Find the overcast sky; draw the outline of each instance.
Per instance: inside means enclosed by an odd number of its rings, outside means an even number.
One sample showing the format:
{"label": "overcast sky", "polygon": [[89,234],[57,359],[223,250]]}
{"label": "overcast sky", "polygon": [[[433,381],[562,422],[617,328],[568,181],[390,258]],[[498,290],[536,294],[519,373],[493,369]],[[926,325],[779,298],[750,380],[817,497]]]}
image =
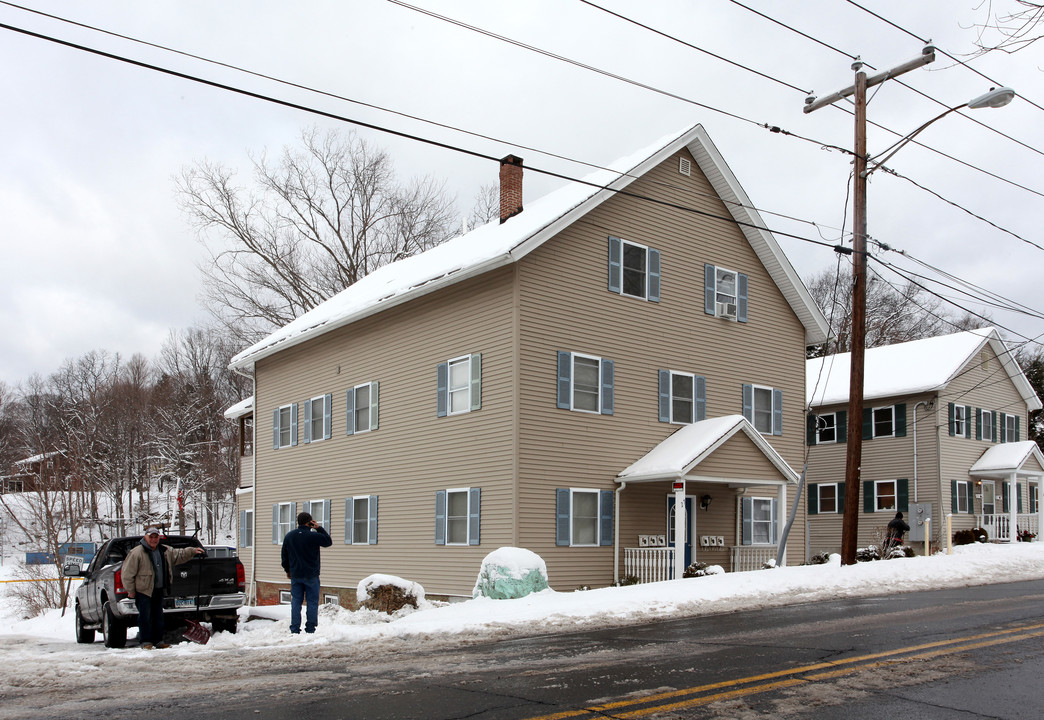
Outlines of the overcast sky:
{"label": "overcast sky", "polygon": [[[516,153],[530,166],[581,177],[591,170],[537,151],[602,165],[690,124],[703,123],[770,228],[834,244],[845,221],[850,156],[821,146],[852,147],[853,116],[834,107],[802,114],[807,90],[822,96],[853,84],[851,59],[825,45],[863,58],[871,75],[920,55],[921,41],[843,0],[742,3],[816,39],[823,45],[726,0],[598,0],[596,4],[772,78],[739,68],[577,0],[411,0],[418,7],[675,95],[670,97],[490,37],[386,0],[314,1],[51,2],[24,0],[34,10],[496,139],[487,140],[297,89],[0,4],[1,23],[496,157]],[[0,137],[0,259],[0,381],[13,385],[93,349],[154,357],[169,331],[202,322],[197,265],[204,253],[176,202],[172,177],[184,166],[205,158],[247,171],[250,154],[293,144],[308,125],[352,129],[352,125],[173,77],[0,28]],[[879,173],[870,180],[869,235],[953,275],[1038,310],[1044,307],[1040,286],[1044,212],[1044,46],[1043,42],[1013,55],[996,52],[970,62],[971,67],[1022,95],[1006,108],[951,114],[918,136],[926,144],[999,178],[911,144],[888,166],[1001,227],[996,228],[898,178]],[[991,88],[991,81],[941,55],[935,63],[900,79],[945,107],[892,80],[871,91],[868,118],[902,134]],[[497,163],[360,128],[359,135],[390,150],[401,177],[439,177],[466,215],[480,186],[496,182]],[[977,0],[859,3],[956,57],[972,51],[989,5]],[[779,242],[803,277],[837,264],[831,249],[781,236]],[[1017,341],[1044,333],[1042,320],[992,308],[993,319]],[[562,183],[528,171],[524,197],[530,202]],[[880,153],[898,138],[871,126],[868,152]],[[893,252],[878,257],[905,267],[917,267]],[[994,13],[1017,8],[1014,0],[991,3]],[[774,125],[810,141],[768,131],[759,124]],[[984,313],[983,303],[961,298],[962,306]]]}

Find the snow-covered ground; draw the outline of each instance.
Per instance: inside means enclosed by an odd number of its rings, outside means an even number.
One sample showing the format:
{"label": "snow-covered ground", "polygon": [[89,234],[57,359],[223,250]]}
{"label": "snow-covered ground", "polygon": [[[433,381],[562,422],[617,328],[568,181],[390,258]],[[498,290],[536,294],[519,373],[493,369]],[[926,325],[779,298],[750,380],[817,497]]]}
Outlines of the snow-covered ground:
{"label": "snow-covered ground", "polygon": [[[726,574],[617,588],[562,592],[548,590],[517,600],[478,599],[449,605],[424,603],[420,609],[392,617],[367,610],[353,612],[334,606],[321,607],[320,622],[315,635],[288,635],[289,606],[244,608],[239,634],[216,634],[206,646],[185,642],[163,652],[164,659],[217,666],[225,659],[248,655],[260,660],[275,651],[285,652],[288,644],[308,646],[334,656],[342,646],[346,654],[384,645],[461,643],[609,626],[818,601],[1044,578],[1044,543],[1017,543],[1009,545],[979,544],[954,548],[953,554],[880,561],[841,567],[836,556],[830,564]],[[137,661],[148,652],[135,647],[132,639],[125,650],[105,650],[100,640],[89,646],[75,643],[72,613],[47,612],[38,618],[22,619],[6,596],[0,604],[0,666],[18,669],[19,677],[46,671],[49,676],[88,673]],[[0,571],[3,580],[11,579],[14,562],[8,559]],[[8,595],[14,583],[1,583],[0,593]]]}

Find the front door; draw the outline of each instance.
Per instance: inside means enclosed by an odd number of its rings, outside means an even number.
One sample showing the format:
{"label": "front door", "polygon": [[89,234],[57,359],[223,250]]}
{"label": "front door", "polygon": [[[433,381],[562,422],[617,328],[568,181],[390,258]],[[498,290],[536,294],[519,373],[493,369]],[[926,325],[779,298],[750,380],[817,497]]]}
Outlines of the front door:
{"label": "front door", "polygon": [[[685,516],[686,518],[684,538],[684,559],[685,567],[688,567],[693,561],[692,534],[691,529],[694,523],[693,508],[693,498],[687,496],[685,502]],[[668,495],[667,517],[668,525],[668,537],[667,542],[669,547],[674,547],[675,543],[675,497],[672,495]]]}

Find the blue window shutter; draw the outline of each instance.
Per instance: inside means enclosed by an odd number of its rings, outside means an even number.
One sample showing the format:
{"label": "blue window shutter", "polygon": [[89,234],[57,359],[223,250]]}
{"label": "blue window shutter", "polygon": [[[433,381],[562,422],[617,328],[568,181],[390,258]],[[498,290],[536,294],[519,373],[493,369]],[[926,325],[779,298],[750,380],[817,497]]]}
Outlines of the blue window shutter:
{"label": "blue window shutter", "polygon": [[741,273],[737,273],[737,321],[745,323],[748,321],[748,276]]}
{"label": "blue window shutter", "polygon": [[905,437],[907,429],[906,424],[906,403],[899,403],[894,406],[895,421],[894,426],[894,433],[895,437]]}
{"label": "blue window shutter", "polygon": [[716,315],[716,273],[715,266],[709,264],[705,264],[705,314]]}
{"label": "blue window shutter", "polygon": [[742,413],[744,418],[749,422],[753,423],[753,387],[749,384],[742,384]]}
{"label": "blue window shutter", "polygon": [[291,446],[298,446],[298,406],[296,402],[291,405]]}
{"label": "blue window shutter", "polygon": [[772,391],[772,435],[782,435],[782,392],[779,388]]}
{"label": "blue window shutter", "polygon": [[977,440],[983,440],[982,429],[982,411],[980,408],[976,408],[975,413],[976,437]]}
{"label": "blue window shutter", "polygon": [[649,279],[648,288],[648,300],[655,302],[660,302],[661,276],[660,250],[648,249],[648,256]]}
{"label": "blue window shutter", "polygon": [[951,402],[952,403],[948,403],[948,434],[952,437],[956,435],[955,422],[955,404]]}
{"label": "blue window shutter", "polygon": [[670,372],[666,370],[658,370],[658,420],[665,423],[670,422],[670,405],[671,379]]}
{"label": "blue window shutter", "polygon": [[308,445],[311,441],[311,414],[312,404],[310,400],[304,401],[303,424],[303,435],[302,442]]}
{"label": "blue window shutter", "polygon": [[601,361],[601,414],[612,415],[614,410],[613,406],[614,394],[614,361],[603,358]]}
{"label": "blue window shutter", "polygon": [[344,541],[345,544],[353,544],[353,519],[354,503],[353,499],[350,495],[345,501]]}
{"label": "blue window shutter", "polygon": [[571,543],[570,532],[570,490],[566,488],[558,488],[556,491],[556,546],[569,546]]}
{"label": "blue window shutter", "polygon": [[311,501],[304,501],[302,504],[302,511],[311,514],[312,510],[311,509]]}
{"label": "blue window shutter", "polygon": [[470,380],[471,386],[471,401],[470,410],[474,411],[481,408],[481,353],[471,354],[470,366],[471,376]]}
{"label": "blue window shutter", "polygon": [[613,527],[614,493],[612,490],[600,490],[599,495],[600,521],[599,534],[599,546],[611,546],[613,543]]}
{"label": "blue window shutter", "polygon": [[875,512],[876,504],[875,483],[872,481],[863,481],[864,509],[864,513],[871,513]]}
{"label": "blue window shutter", "polygon": [[812,446],[816,445],[817,437],[817,430],[818,416],[812,413],[809,413],[806,418],[806,443],[808,446]]}
{"label": "blue window shutter", "polygon": [[279,449],[280,431],[280,412],[278,408],[274,410],[273,417],[273,449]]}
{"label": "blue window shutter", "polygon": [[349,388],[346,392],[346,434],[350,435],[354,434],[356,430],[355,425],[355,388]]}
{"label": "blue window shutter", "polygon": [[608,239],[609,260],[608,267],[608,290],[619,295],[622,291],[622,242],[620,238],[610,236]]}
{"label": "blue window shutter", "polygon": [[971,424],[972,410],[971,406],[965,406],[965,417],[964,438],[971,438]]}
{"label": "blue window shutter", "polygon": [[480,510],[481,488],[469,488],[469,545],[480,545]]}
{"label": "blue window shutter", "polygon": [[446,545],[446,523],[447,499],[445,490],[436,491],[435,526],[435,545]]}
{"label": "blue window shutter", "polygon": [[863,440],[869,440],[873,438],[873,408],[863,408]]}
{"label": "blue window shutter", "polygon": [[279,504],[273,504],[272,509],[272,544],[279,544],[282,539],[279,532]]}
{"label": "blue window shutter", "polygon": [[837,439],[837,442],[847,442],[847,411],[836,411],[835,416],[836,420],[835,424],[836,428],[835,435]]}
{"label": "blue window shutter", "polygon": [[331,518],[331,507],[332,501],[328,499],[323,501],[323,507],[324,527],[328,528],[332,527]]}
{"label": "blue window shutter", "polygon": [[562,351],[558,351],[557,356],[557,407],[561,409],[571,409],[571,372],[572,366],[571,353]]}
{"label": "blue window shutter", "polygon": [[369,499],[368,540],[369,544],[376,545],[378,541],[378,495],[371,495]]}
{"label": "blue window shutter", "polygon": [[246,547],[247,513],[245,510],[239,511],[239,547]]}
{"label": "blue window shutter", "polygon": [[706,379],[702,376],[696,376],[695,381],[695,421],[701,421],[706,419]]}
{"label": "blue window shutter", "polygon": [[905,513],[909,512],[909,480],[906,478],[899,478],[896,483],[896,498],[897,510]]}
{"label": "blue window shutter", "polygon": [[[807,491],[807,512],[809,515],[818,514],[818,484],[809,484]],[[810,418],[815,417],[814,415],[809,415]]]}
{"label": "blue window shutter", "polygon": [[741,545],[750,545],[753,541],[753,535],[752,530],[753,524],[753,498],[747,497],[741,497],[741,523],[742,527],[741,538]]}
{"label": "blue window shutter", "polygon": [[324,412],[323,425],[324,439],[331,439],[332,423],[332,394],[326,394],[324,397]]}
{"label": "blue window shutter", "polygon": [[370,430],[377,430],[379,425],[379,382],[373,381],[370,385]]}
{"label": "blue window shutter", "polygon": [[446,416],[448,411],[448,363],[440,363],[437,368],[437,416],[442,417]]}

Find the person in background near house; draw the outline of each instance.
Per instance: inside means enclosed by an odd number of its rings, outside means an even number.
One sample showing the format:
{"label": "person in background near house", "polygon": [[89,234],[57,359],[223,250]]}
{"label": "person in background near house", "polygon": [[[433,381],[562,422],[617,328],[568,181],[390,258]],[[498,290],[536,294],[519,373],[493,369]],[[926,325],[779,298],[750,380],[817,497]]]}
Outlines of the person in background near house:
{"label": "person in background near house", "polygon": [[313,633],[318,623],[320,556],[320,548],[332,546],[332,539],[326,530],[313,520],[312,516],[306,512],[302,512],[297,515],[298,527],[288,533],[283,540],[281,555],[283,568],[291,582],[291,614],[290,633],[300,634],[302,596],[306,596],[307,612],[305,629],[306,633]]}
{"label": "person in background near house", "polygon": [[205,552],[201,547],[190,547],[177,549],[166,546],[160,547],[161,534],[157,527],[149,527],[141,541],[128,554],[120,570],[121,579],[129,598],[134,599],[138,611],[139,627],[139,641],[143,649],[164,648],[171,647],[164,640],[163,600],[166,591],[173,582],[173,566],[184,563]]}
{"label": "person in background near house", "polygon": [[903,544],[903,535],[910,530],[909,526],[903,519],[903,514],[901,511],[896,513],[896,517],[887,524],[887,550],[899,546]]}

